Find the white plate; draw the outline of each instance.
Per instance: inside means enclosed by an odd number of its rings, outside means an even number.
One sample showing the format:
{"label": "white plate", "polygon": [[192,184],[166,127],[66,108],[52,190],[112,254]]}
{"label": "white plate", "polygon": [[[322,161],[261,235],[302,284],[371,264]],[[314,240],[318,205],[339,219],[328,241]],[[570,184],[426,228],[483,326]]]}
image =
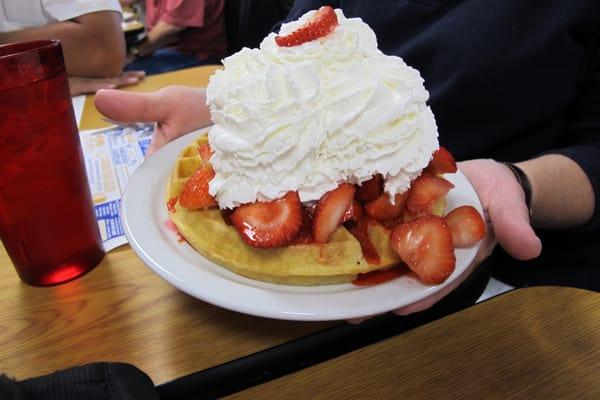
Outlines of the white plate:
{"label": "white plate", "polygon": [[[350,284],[346,284],[311,287],[301,287],[271,284],[249,279],[236,274],[206,259],[185,242],[178,241],[177,235],[165,225],[169,218],[164,199],[166,186],[171,169],[181,150],[203,131],[198,131],[182,137],[163,147],[145,161],[130,178],[122,202],[122,215],[125,232],[131,246],[147,266],[165,280],[187,294],[212,304],[228,309],[257,316],[289,320],[324,321],[354,318],[386,312],[429,297],[459,277],[476,255],[477,247],[456,250],[456,269],[443,284],[434,286],[423,285],[412,273],[388,282],[370,287],[360,287]],[[472,205],[482,214],[482,209],[477,195],[465,177],[460,172],[446,176],[456,187],[448,194],[448,210],[463,205]]]}

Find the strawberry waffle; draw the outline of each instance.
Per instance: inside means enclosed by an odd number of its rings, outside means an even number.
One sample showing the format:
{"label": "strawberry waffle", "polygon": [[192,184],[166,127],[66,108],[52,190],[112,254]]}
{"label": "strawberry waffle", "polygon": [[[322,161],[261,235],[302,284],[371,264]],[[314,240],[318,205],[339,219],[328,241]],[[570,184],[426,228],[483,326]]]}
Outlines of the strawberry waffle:
{"label": "strawberry waffle", "polygon": [[237,273],[257,280],[294,285],[314,285],[350,282],[368,284],[385,280],[398,265],[407,265],[426,284],[442,283],[455,269],[454,247],[471,247],[485,235],[485,226],[478,212],[470,207],[458,208],[444,217],[446,195],[454,186],[442,176],[457,171],[453,156],[439,145],[434,117],[426,102],[428,96],[419,73],[398,58],[381,54],[372,30],[359,19],[346,19],[340,10],[324,7],[282,27],[278,35],[272,34],[263,40],[259,49],[245,49],[224,60],[225,68],[212,77],[206,92],[214,124],[208,134],[184,149],[173,169],[167,193],[170,216],[184,238],[204,256]]}

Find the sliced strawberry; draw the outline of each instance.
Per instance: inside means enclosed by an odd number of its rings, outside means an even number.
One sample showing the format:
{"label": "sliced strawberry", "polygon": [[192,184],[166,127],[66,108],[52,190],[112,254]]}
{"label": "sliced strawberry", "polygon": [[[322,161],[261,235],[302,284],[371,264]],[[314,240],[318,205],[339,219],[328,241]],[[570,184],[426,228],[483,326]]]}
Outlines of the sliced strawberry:
{"label": "sliced strawberry", "polygon": [[309,211],[308,207],[302,207],[302,221],[301,226],[298,233],[295,238],[290,241],[287,245],[303,245],[310,244],[314,242],[313,233],[313,215]]}
{"label": "sliced strawberry", "polygon": [[392,204],[387,193],[383,193],[376,199],[366,204],[365,205],[365,211],[368,216],[375,220],[380,222],[392,220],[397,218],[402,214],[409,192],[397,194],[395,196],[395,204]]}
{"label": "sliced strawberry", "polygon": [[433,153],[432,159],[427,167],[426,166],[425,172],[427,172],[436,175],[447,173],[453,173],[457,172],[457,166],[454,158],[450,152],[443,147],[441,147]]}
{"label": "sliced strawberry", "polygon": [[431,284],[443,283],[454,270],[456,261],[454,251],[451,232],[444,218],[432,215],[420,217],[409,222],[398,225],[391,234],[390,241],[393,249],[400,257],[419,277],[424,283]]}
{"label": "sliced strawberry", "polygon": [[198,147],[198,151],[203,162],[208,163],[210,160],[211,155],[212,157],[212,149],[211,149],[209,144],[208,143],[204,143]]}
{"label": "sliced strawberry", "polygon": [[339,186],[335,189],[324,194],[319,201],[315,213],[313,223],[313,228],[314,238],[317,243],[327,243],[335,231],[341,223],[345,214],[352,202],[355,191],[355,187],[347,182]]}
{"label": "sliced strawberry", "polygon": [[376,174],[370,179],[364,182],[356,188],[355,198],[359,201],[363,203],[367,203],[376,199],[382,194],[383,190],[383,178],[381,174]]}
{"label": "sliced strawberry", "polygon": [[281,246],[286,244],[296,237],[302,224],[302,208],[298,194],[295,192],[288,192],[285,196],[280,199],[268,202],[258,202],[241,205],[234,210],[230,217],[231,221],[240,234],[243,240],[251,246],[261,248],[267,248]]}
{"label": "sliced strawberry", "polygon": [[201,209],[213,206],[217,204],[213,196],[210,195],[208,189],[209,182],[214,178],[215,172],[210,164],[202,164],[186,182],[183,187],[179,196],[179,202],[181,206],[190,209]]}
{"label": "sliced strawberry", "polygon": [[455,247],[469,247],[477,243],[485,236],[486,228],[483,218],[477,210],[471,206],[462,206],[456,208],[449,213],[445,218],[452,234],[453,243]]}
{"label": "sliced strawberry", "polygon": [[286,47],[290,47],[302,44],[328,35],[338,24],[337,16],[334,10],[331,6],[321,6],[308,22],[291,33],[283,36],[276,36],[275,41],[279,46]]}
{"label": "sliced strawberry", "polygon": [[360,203],[356,200],[353,200],[343,216],[342,223],[344,223],[350,221],[358,221],[363,217],[364,213],[363,208]]}
{"label": "sliced strawberry", "polygon": [[443,178],[425,173],[412,182],[412,183],[408,198],[406,202],[406,207],[412,214],[419,215],[424,215],[431,214],[431,208],[434,203],[446,195],[454,186],[452,183]]}

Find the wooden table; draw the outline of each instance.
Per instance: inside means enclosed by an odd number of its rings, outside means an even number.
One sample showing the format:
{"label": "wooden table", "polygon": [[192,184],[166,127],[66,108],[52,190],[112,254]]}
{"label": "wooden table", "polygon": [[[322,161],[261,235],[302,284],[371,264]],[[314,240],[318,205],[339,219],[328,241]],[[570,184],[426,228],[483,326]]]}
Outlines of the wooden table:
{"label": "wooden table", "polygon": [[551,398],[600,399],[600,294],[572,288],[538,287],[515,290],[405,333],[312,367],[232,395],[229,399],[299,399],[303,398],[342,399],[392,398],[427,399],[454,398],[460,399]]}
{"label": "wooden table", "polygon": [[[319,330],[333,324],[317,323],[301,323],[263,319],[240,314],[215,307],[184,294],[147,269],[128,245],[110,252],[98,267],[81,278],[63,285],[42,288],[28,286],[20,281],[4,248],[0,247],[0,370],[19,379],[35,376],[72,366],[97,361],[119,361],[131,363],[145,371],[157,384],[255,352]],[[126,90],[149,91],[172,84],[203,87],[216,67],[200,67],[166,74],[148,77],[139,85]],[[99,128],[105,125],[93,105],[92,98],[88,97],[84,108],[81,129]]]}
{"label": "wooden table", "polygon": [[[435,398],[448,396],[481,398],[513,396],[524,398],[542,395],[553,397],[600,394],[597,372],[600,368],[600,295],[573,289],[549,288],[531,288],[510,293],[432,323],[296,373],[238,393],[234,398],[312,398],[317,393],[324,398],[422,397]],[[72,366],[97,361],[118,361],[132,363],[147,373],[158,384],[252,354],[335,325],[331,323],[306,323],[261,319],[221,309],[186,295],[165,282],[143,265],[128,245],[109,253],[98,267],[78,280],[58,286],[42,288],[27,286],[19,280],[4,249],[0,247],[0,370],[19,379],[35,376]],[[145,82],[126,90],[151,91],[174,83],[200,87],[205,86],[215,67],[200,67],[146,78]],[[84,107],[81,129],[105,127],[89,96]],[[368,334],[370,320],[353,333]],[[332,329],[349,331],[355,328],[343,325]],[[329,342],[321,341],[321,349],[327,349]]]}

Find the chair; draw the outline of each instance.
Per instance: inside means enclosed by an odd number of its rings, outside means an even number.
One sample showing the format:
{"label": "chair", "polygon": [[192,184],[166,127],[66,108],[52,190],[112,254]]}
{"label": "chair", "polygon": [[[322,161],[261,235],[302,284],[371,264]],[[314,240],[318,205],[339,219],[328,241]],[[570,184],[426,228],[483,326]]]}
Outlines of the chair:
{"label": "chair", "polygon": [[225,0],[225,21],[230,54],[237,52],[243,47],[258,47],[263,38],[275,28],[286,16],[293,3],[292,1],[272,0]]}

